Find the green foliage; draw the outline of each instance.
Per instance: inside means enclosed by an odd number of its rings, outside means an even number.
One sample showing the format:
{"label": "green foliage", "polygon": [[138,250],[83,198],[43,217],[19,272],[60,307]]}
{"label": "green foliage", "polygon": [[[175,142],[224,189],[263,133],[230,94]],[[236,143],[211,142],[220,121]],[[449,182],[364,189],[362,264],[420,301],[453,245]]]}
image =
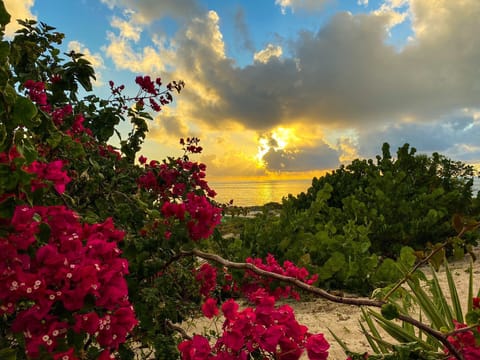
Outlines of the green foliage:
{"label": "green foliage", "polygon": [[[408,246],[417,250],[419,259],[438,244],[453,238],[457,231],[451,225],[452,218],[456,213],[474,217],[477,212],[472,200],[473,168],[460,162],[455,162],[435,153],[431,157],[416,154],[416,150],[406,144],[397,151],[397,159],[392,158],[388,144],[384,144],[381,156],[377,156],[376,163],[372,160],[354,160],[349,166],[343,166],[320,178],[314,178],[308,192],[284,198],[278,217],[266,212],[245,223],[240,240],[250,254],[261,257],[271,252],[278,260],[291,260],[319,274],[319,284],[326,287],[348,289],[364,293],[397,280],[401,275],[393,260],[399,257],[402,248]],[[465,242],[460,243],[450,240],[449,253],[464,256]],[[473,231],[466,239],[472,244],[476,244],[477,236]]]}
{"label": "green foliage", "polygon": [[370,238],[373,251],[382,255],[397,256],[401,246],[409,246],[421,250],[431,243],[442,242],[455,233],[451,226],[451,220],[454,214],[474,215],[472,196],[472,189],[475,172],[472,166],[456,161],[451,160],[435,152],[430,156],[416,154],[416,149],[406,144],[398,149],[396,160],[391,157],[389,144],[385,143],[382,148],[382,155],[376,156],[376,163],[372,160],[354,160],[349,166],[344,166],[320,178],[314,178],[307,192],[288,199],[294,208],[300,211],[308,209],[315,200],[318,192],[328,183],[333,189],[332,194],[328,201],[328,206],[348,212],[348,202],[355,201],[357,206],[364,208],[355,219],[356,223],[370,223]]}
{"label": "green foliage", "polygon": [[346,288],[365,293],[371,290],[372,284],[370,279],[379,263],[379,257],[370,252],[369,223],[356,224],[353,219],[362,217],[362,214],[368,211],[365,207],[360,206],[353,198],[349,199],[345,212],[327,205],[333,190],[328,183],[317,194],[316,200],[312,203],[310,208],[303,211],[298,211],[289,200],[285,201],[279,213],[266,211],[252,219],[247,219],[244,223],[238,242],[242,247],[236,255],[231,249],[235,242],[230,243],[229,255],[233,255],[236,260],[241,261],[242,256],[264,257],[269,253],[274,255],[279,261],[292,260],[298,265],[307,267],[309,271],[319,275],[319,285],[331,288]]}

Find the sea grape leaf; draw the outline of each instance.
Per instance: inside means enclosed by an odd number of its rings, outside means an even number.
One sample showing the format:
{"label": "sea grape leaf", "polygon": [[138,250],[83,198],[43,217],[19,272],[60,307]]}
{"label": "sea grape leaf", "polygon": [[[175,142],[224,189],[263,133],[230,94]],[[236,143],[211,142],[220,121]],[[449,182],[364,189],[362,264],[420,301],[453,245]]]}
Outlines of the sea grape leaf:
{"label": "sea grape leaf", "polygon": [[416,257],[414,251],[411,247],[402,247],[400,252],[400,256],[398,260],[399,266],[404,270],[408,270],[413,267],[414,263],[415,265]]}
{"label": "sea grape leaf", "polygon": [[391,303],[385,303],[381,308],[381,313],[384,318],[388,320],[392,320],[398,317],[399,313],[398,309],[396,305]]}
{"label": "sea grape leaf", "polygon": [[338,252],[334,252],[331,256],[318,271],[319,279],[322,280],[326,280],[332,278],[335,274],[341,270],[347,265],[344,254]]}
{"label": "sea grape leaf", "polygon": [[458,214],[454,214],[452,220],[452,224],[456,232],[459,233],[462,231],[464,224],[463,218]]}
{"label": "sea grape leaf", "polygon": [[433,245],[432,250],[432,251],[436,251],[440,246],[442,248],[441,249],[437,251],[434,255],[430,257],[429,262],[434,268],[436,272],[437,271],[438,271],[440,267],[444,262],[445,258],[445,249],[442,244],[438,243]]}

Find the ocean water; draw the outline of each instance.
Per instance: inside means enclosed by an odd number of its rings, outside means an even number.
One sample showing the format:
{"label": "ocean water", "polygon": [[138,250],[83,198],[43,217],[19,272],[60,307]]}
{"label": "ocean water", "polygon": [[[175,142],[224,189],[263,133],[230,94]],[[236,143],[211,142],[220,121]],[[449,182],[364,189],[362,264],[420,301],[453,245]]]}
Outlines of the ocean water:
{"label": "ocean water", "polygon": [[[220,203],[227,203],[232,199],[234,200],[233,205],[240,206],[260,206],[270,202],[276,202],[281,203],[283,197],[287,197],[290,193],[295,196],[302,192],[306,192],[311,185],[312,179],[306,179],[304,180],[275,180],[235,181],[208,181],[210,187],[218,193],[214,199]],[[475,198],[480,190],[480,180],[477,179],[474,183],[473,190],[473,195]]]}
{"label": "ocean water", "polygon": [[217,192],[215,199],[220,203],[226,203],[233,199],[233,205],[240,206],[259,206],[271,202],[276,202],[281,203],[283,197],[287,197],[289,194],[296,195],[307,190],[311,185],[311,179],[306,180],[275,180],[235,181],[209,181],[209,186]]}

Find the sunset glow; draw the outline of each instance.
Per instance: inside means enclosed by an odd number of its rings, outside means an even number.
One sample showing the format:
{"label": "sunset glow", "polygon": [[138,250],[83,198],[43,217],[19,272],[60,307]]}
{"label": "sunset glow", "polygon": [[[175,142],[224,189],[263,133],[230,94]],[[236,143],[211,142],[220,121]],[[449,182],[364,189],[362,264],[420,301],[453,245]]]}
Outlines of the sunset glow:
{"label": "sunset glow", "polygon": [[[478,74],[480,39],[477,35],[480,30],[480,2],[476,0],[455,1],[437,0],[303,1],[299,0],[250,2],[237,0],[222,2],[209,0],[161,1],[108,0],[64,1],[32,0],[6,0],[6,6],[14,18],[37,18],[66,34],[65,51],[81,51],[94,65],[98,74],[94,91],[105,98],[109,96],[108,79],[134,90],[134,76],[147,74],[167,81],[184,79],[186,86],[173,105],[165,108],[151,124],[143,155],[151,159],[180,154],[179,137],[198,136],[205,151],[198,159],[206,163],[210,178],[302,178],[330,170],[359,157],[373,157],[380,152],[383,142],[389,142],[394,150],[407,142],[422,153],[438,152],[455,159],[471,163],[480,163],[480,121],[480,82]],[[121,131],[128,133],[128,124],[121,124]],[[9,26],[6,33],[13,34],[15,27]]]}

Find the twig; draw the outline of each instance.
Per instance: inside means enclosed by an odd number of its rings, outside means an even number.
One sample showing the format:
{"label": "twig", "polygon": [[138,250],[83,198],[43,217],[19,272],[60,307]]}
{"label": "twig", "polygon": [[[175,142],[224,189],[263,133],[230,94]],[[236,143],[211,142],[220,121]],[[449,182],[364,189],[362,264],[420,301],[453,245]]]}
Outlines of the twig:
{"label": "twig", "polygon": [[410,317],[400,314],[397,317],[398,319],[410,324],[425,332],[429,334],[433,337],[439,340],[449,351],[449,353],[459,360],[463,360],[463,356],[460,353],[448,339],[448,334],[443,334],[442,332],[438,331],[419,321]]}
{"label": "twig", "polygon": [[441,250],[444,249],[448,242],[444,242],[430,253],[430,254],[416,264],[402,279],[398,281],[395,285],[383,298],[384,301],[387,301],[390,296],[401,286],[407,281],[410,279],[411,275],[413,275],[419,268],[420,267],[425,264],[436,254]]}
{"label": "twig", "polygon": [[169,320],[165,320],[165,325],[172,330],[173,330],[181,334],[182,338],[183,338],[186,340],[192,340],[192,337],[186,333],[184,329],[179,326],[174,324]]}
{"label": "twig", "polygon": [[[179,252],[183,256],[195,256],[218,263],[229,268],[242,269],[249,270],[259,275],[279,280],[293,285],[308,292],[330,301],[338,303],[360,306],[367,306],[380,308],[387,302],[383,300],[376,300],[356,298],[349,298],[333,295],[322,289],[305,283],[295,278],[275,273],[261,269],[250,263],[240,263],[227,260],[218,255],[204,252],[200,250],[194,249],[192,250]],[[398,319],[410,324],[422,330],[438,340],[447,348],[450,354],[458,360],[464,360],[463,357],[455,347],[447,340],[448,336],[440,332],[417,320],[405,315],[399,314]]]}

